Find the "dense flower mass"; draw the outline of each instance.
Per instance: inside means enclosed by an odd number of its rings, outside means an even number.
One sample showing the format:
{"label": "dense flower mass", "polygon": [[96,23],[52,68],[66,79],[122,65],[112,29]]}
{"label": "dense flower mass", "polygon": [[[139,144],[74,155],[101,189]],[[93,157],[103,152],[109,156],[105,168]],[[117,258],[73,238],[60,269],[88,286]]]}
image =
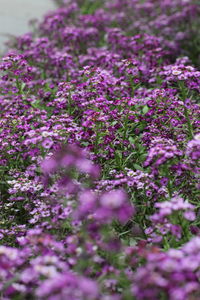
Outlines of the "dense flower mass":
{"label": "dense flower mass", "polygon": [[95,0],[57,0],[58,9],[46,14],[43,20],[35,24],[35,30],[8,42],[9,51],[1,58],[0,103],[0,296],[2,300],[36,299],[41,300],[196,300],[200,299],[200,229],[199,225],[200,173],[200,72],[198,68],[200,60],[200,6],[198,0]]}

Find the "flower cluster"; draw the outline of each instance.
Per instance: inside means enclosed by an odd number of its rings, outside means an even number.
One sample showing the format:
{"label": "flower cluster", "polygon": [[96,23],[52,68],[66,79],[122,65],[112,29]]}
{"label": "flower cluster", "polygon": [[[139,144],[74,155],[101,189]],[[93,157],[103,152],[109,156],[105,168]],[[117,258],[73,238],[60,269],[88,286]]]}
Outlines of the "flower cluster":
{"label": "flower cluster", "polygon": [[189,299],[194,296],[197,300],[199,296],[199,285],[197,273],[199,268],[199,257],[198,255],[200,242],[199,237],[195,237],[190,242],[186,243],[182,249],[171,249],[164,253],[156,249],[146,257],[148,262],[142,267],[138,269],[135,275],[136,284],[133,285],[133,291],[138,299],[159,299],[163,293],[168,295],[169,299],[175,300],[180,299]]}
{"label": "flower cluster", "polygon": [[158,300],[196,300],[200,299],[199,272],[200,267],[199,250],[200,245],[199,208],[200,111],[199,100],[200,83],[199,60],[199,22],[200,6],[197,0],[145,0],[54,0],[59,5],[55,10],[46,14],[41,22],[35,24],[35,31],[12,39],[8,44],[10,49],[2,58],[0,65],[1,75],[0,88],[0,294],[2,299],[75,300]]}

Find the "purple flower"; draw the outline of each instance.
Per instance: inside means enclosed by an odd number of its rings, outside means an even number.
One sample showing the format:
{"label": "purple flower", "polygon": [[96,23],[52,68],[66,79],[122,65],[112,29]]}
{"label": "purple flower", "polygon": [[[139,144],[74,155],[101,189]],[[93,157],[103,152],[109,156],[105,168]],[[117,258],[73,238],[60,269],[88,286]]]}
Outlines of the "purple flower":
{"label": "purple flower", "polygon": [[50,149],[54,143],[53,142],[51,139],[46,139],[42,142],[42,146],[46,149]]}

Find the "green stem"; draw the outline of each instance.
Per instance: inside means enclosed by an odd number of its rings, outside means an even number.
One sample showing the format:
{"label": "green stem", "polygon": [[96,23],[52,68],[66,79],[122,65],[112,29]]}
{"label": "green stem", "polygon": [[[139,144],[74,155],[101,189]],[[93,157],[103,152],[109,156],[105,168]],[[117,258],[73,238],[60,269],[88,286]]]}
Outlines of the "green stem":
{"label": "green stem", "polygon": [[189,115],[188,110],[186,106],[184,106],[184,112],[187,123],[189,134],[189,138],[192,139],[193,139],[193,130],[191,122]]}
{"label": "green stem", "polygon": [[168,178],[168,185],[167,183],[168,187],[168,190],[170,198],[172,197],[172,186],[170,178]]}
{"label": "green stem", "polygon": [[18,79],[17,77],[16,79],[16,85],[18,89],[18,94],[20,95],[22,91],[21,88],[21,84]]}
{"label": "green stem", "polygon": [[[192,124],[190,119],[188,110],[185,104],[184,106],[184,113],[187,123],[188,130],[189,134],[189,138],[192,139],[193,139],[193,131]],[[183,82],[181,80],[179,83],[180,93],[181,91],[182,100],[184,101],[184,105],[187,98],[187,94],[186,87],[185,87]]]}
{"label": "green stem", "polygon": [[128,127],[128,122],[129,118],[128,120],[129,115],[127,114],[125,118],[124,129],[123,136],[123,140],[126,140],[127,133]]}
{"label": "green stem", "polygon": [[169,243],[166,236],[163,237],[164,246],[165,250],[168,250],[170,247]]}

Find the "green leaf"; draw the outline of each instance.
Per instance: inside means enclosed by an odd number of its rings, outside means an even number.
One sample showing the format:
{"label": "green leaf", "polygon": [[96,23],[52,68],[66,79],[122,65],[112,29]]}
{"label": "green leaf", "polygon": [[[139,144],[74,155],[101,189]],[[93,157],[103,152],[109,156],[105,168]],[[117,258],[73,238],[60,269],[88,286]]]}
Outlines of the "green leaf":
{"label": "green leaf", "polygon": [[129,138],[129,142],[132,144],[136,143],[135,142],[134,138],[130,136]]}
{"label": "green leaf", "polygon": [[81,142],[82,145],[86,147],[89,145],[89,142]]}
{"label": "green leaf", "polygon": [[32,107],[36,108],[40,108],[41,107],[40,100],[37,100],[31,103]]}
{"label": "green leaf", "polygon": [[126,164],[130,159],[132,156],[136,155],[137,151],[136,153],[135,151],[131,153],[125,160],[124,165],[126,165]]}
{"label": "green leaf", "polygon": [[140,165],[136,164],[133,164],[133,165],[136,170],[140,170],[143,171],[143,169]]}
{"label": "green leaf", "polygon": [[122,157],[122,153],[120,151],[116,151],[115,154],[115,159],[118,166],[119,167],[121,167]]}
{"label": "green leaf", "polygon": [[21,85],[21,90],[23,91],[26,86],[26,83],[23,82]]}
{"label": "green leaf", "polygon": [[149,107],[146,105],[145,105],[142,110],[143,114],[145,114],[149,111]]}
{"label": "green leaf", "polygon": [[135,246],[137,244],[137,240],[133,238],[131,238],[130,241],[130,246]]}

